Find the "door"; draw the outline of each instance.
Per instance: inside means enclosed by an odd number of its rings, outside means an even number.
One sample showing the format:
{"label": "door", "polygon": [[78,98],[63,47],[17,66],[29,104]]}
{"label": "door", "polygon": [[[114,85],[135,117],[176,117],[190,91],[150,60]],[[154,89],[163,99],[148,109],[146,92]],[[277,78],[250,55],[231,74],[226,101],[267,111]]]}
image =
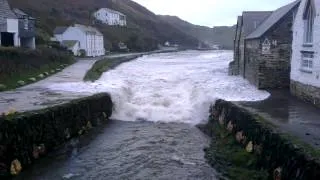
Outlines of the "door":
{"label": "door", "polygon": [[14,33],[2,32],[1,33],[1,46],[9,47],[10,46],[14,46]]}

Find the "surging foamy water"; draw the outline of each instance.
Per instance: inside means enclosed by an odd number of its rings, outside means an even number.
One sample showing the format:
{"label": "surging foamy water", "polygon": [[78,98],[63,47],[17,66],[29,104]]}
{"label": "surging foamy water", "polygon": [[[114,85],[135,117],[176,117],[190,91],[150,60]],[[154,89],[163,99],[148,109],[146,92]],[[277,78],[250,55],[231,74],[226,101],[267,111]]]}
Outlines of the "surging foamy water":
{"label": "surging foamy water", "polygon": [[216,99],[222,99],[234,101],[256,101],[266,99],[269,95],[267,92],[258,90],[240,77],[236,77],[228,76],[228,65],[232,58],[232,51],[226,51],[201,52],[195,51],[184,51],[186,52],[159,54],[145,56],[138,59],[121,65],[115,69],[104,73],[100,79],[94,83],[76,83],[54,84],[49,86],[50,89],[57,91],[70,91],[76,93],[84,93],[91,94],[99,92],[109,92],[115,105],[113,116],[114,119],[129,121],[142,120],[168,122],[180,122],[184,123],[197,124],[202,121],[207,120],[209,107]]}

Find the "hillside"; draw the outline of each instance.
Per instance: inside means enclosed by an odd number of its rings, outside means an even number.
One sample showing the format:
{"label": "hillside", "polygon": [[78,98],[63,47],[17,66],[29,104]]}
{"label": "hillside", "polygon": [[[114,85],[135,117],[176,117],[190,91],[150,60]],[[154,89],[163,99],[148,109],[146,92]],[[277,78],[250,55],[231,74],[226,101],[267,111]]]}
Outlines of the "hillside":
{"label": "hillside", "polygon": [[158,43],[163,43],[166,41],[174,42],[188,48],[197,46],[198,42],[196,38],[190,36],[173,26],[142,6],[130,0],[53,0],[30,0],[26,1],[16,0],[9,0],[10,5],[15,8],[20,8],[39,20],[37,22],[38,31],[37,36],[37,42],[40,43],[45,42],[52,34],[53,29],[57,26],[62,25],[68,25],[74,23],[79,23],[88,25],[92,25],[93,19],[91,15],[95,10],[101,7],[108,7],[119,11],[127,15],[128,28],[114,27],[96,24],[99,30],[105,35],[107,48],[108,47],[112,48],[112,44],[115,44],[120,41],[126,42],[131,49],[139,51],[151,50],[157,47]]}
{"label": "hillside", "polygon": [[233,40],[236,26],[227,27],[229,26],[223,26],[211,28],[208,27],[195,25],[185,21],[175,16],[159,16],[162,20],[167,22],[178,29],[204,42],[210,43],[213,44],[219,44],[223,47],[227,49],[233,49]]}

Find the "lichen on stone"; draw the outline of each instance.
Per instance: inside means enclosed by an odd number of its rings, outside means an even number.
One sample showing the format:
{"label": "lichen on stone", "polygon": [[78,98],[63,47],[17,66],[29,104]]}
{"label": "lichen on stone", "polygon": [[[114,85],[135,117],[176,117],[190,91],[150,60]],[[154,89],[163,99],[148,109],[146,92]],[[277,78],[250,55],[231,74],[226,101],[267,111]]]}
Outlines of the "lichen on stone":
{"label": "lichen on stone", "polygon": [[15,159],[16,160],[13,160],[11,164],[10,171],[11,175],[15,175],[14,176],[19,174],[22,170],[22,168],[21,164],[19,160]]}
{"label": "lichen on stone", "polygon": [[253,151],[253,142],[251,141],[247,144],[246,149],[246,150],[248,153],[252,153]]}

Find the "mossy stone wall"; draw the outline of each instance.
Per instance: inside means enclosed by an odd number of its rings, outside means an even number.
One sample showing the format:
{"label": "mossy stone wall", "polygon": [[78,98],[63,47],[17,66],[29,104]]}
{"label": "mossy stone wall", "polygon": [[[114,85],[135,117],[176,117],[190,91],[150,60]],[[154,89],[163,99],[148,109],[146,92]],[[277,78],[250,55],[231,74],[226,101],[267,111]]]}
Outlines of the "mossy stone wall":
{"label": "mossy stone wall", "polygon": [[17,166],[21,165],[23,169],[29,166],[37,159],[49,152],[57,148],[71,138],[79,135],[83,133],[94,126],[97,126],[101,122],[108,119],[111,116],[113,105],[109,94],[104,93],[89,97],[72,101],[68,103],[41,110],[0,117],[0,177],[8,177],[12,174],[14,174],[13,170],[18,169]]}
{"label": "mossy stone wall", "polygon": [[258,168],[267,169],[271,179],[292,180],[292,179],[299,180],[307,180],[320,179],[320,164],[318,151],[313,149],[306,144],[297,141],[297,140],[288,138],[289,136],[279,132],[276,127],[269,123],[258,115],[254,114],[239,106],[233,103],[222,100],[218,100],[211,108],[210,113],[210,120],[207,127],[213,129],[213,126],[218,124],[233,134],[236,140],[245,148],[252,146],[252,152],[258,155]]}

